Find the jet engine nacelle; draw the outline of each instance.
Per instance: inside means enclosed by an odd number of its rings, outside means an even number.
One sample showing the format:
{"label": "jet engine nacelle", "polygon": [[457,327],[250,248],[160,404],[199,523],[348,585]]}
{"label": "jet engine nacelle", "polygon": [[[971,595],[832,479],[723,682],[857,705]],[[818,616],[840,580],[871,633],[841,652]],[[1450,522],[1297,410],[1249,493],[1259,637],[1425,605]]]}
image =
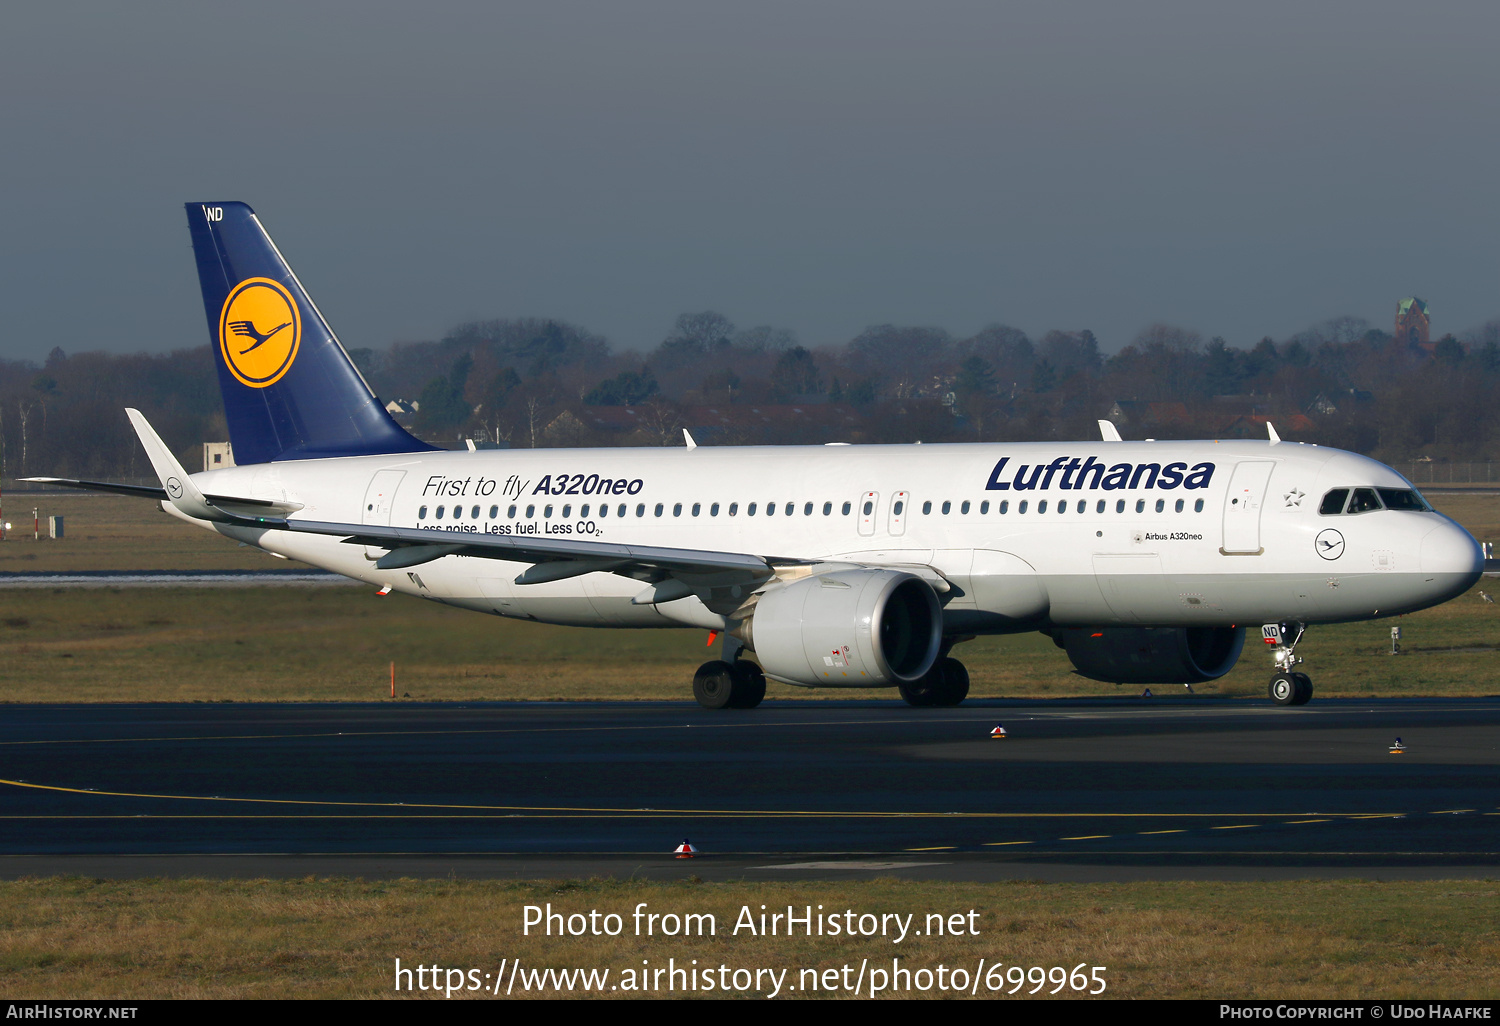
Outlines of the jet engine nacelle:
{"label": "jet engine nacelle", "polygon": [[760,594],[748,620],[736,632],[754,652],[766,675],[782,682],[807,686],[878,687],[915,682],[928,673],[938,656],[942,638],[942,610],[933,589],[919,577],[904,572],[873,568],[857,568],[824,573],[777,585]]}
{"label": "jet engine nacelle", "polygon": [[1051,633],[1055,643],[1064,649],[1079,674],[1102,682],[1141,684],[1192,684],[1216,679],[1231,671],[1243,649],[1245,630],[1239,627],[1142,628],[1121,627],[1096,628],[1054,628]]}

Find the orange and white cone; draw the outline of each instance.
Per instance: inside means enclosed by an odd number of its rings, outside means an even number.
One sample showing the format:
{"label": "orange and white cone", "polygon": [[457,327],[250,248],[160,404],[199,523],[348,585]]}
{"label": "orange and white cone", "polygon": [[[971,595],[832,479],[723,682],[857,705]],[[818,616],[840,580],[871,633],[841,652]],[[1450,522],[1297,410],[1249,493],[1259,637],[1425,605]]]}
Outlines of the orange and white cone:
{"label": "orange and white cone", "polygon": [[1003,739],[1007,737],[1007,733],[1003,725],[997,724],[990,734],[991,739]]}
{"label": "orange and white cone", "polygon": [[696,857],[697,850],[686,837],[683,842],[675,849],[675,857],[681,859]]}

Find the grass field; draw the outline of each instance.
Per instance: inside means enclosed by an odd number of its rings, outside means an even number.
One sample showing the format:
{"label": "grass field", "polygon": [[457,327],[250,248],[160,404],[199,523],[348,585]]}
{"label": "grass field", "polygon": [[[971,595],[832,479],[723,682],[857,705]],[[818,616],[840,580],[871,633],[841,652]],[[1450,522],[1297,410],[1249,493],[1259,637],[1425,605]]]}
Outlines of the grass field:
{"label": "grass field", "polygon": [[[12,998],[345,998],[394,996],[394,961],[493,972],[519,957],[523,969],[609,968],[611,984],[627,969],[699,962],[699,966],[786,970],[785,984],[812,983],[799,970],[850,967],[889,966],[894,956],[908,969],[978,968],[979,958],[1009,966],[1105,966],[1106,998],[1494,998],[1500,991],[1500,885],[1490,880],[1399,884],[1371,882],[1055,884],[834,883],[740,884],[607,882],[367,881],[311,878],[291,881],[148,881],[31,880],[0,884],[0,992]],[[914,915],[919,930],[928,914],[977,912],[977,936],[909,936],[899,945],[875,938],[732,935],[742,905],[758,916],[763,903],[771,912],[788,906]],[[556,913],[619,913],[625,930],[618,938],[521,936],[522,906],[551,903]],[[630,914],[639,901],[659,913],[712,913],[716,918],[716,936],[636,938]],[[814,996],[785,988],[781,997]]]}
{"label": "grass field", "polygon": [[[396,662],[398,695],[417,700],[686,699],[693,669],[710,655],[703,630],[580,630],[506,620],[397,595],[381,598],[362,587],[260,587],[225,589],[65,589],[0,591],[0,694],[4,701],[388,701],[390,662]],[[1480,600],[1476,590],[1446,605],[1398,619],[1314,628],[1299,650],[1321,697],[1500,694],[1500,605]],[[60,496],[55,501],[76,503],[66,542],[8,540],[0,546],[0,569],[181,569],[283,567],[293,565],[182,524],[143,502],[114,497]],[[1049,638],[1031,634],[979,639],[954,650],[970,669],[973,698],[1119,695],[1137,692],[1080,678]],[[1252,636],[1235,671],[1195,691],[1204,696],[1263,696],[1270,661]],[[1438,503],[1479,536],[1500,536],[1500,496],[1450,496]],[[772,684],[771,698],[879,697],[898,701],[894,690],[850,691],[810,690]],[[1404,629],[1403,656],[1389,656],[1389,627],[1398,621]]]}

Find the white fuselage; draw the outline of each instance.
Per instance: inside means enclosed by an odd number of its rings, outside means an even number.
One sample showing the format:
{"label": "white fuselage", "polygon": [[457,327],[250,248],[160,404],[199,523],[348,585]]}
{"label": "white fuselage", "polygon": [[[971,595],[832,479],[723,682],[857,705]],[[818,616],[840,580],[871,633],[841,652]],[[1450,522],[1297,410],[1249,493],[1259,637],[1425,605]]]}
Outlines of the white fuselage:
{"label": "white fuselage", "polygon": [[[1332,488],[1412,488],[1398,473],[1375,461],[1343,451],[1296,443],[1161,441],[938,445],[469,451],[276,462],[193,475],[202,491],[303,504],[294,519],[601,541],[753,554],[773,559],[929,568],[951,585],[942,596],[945,634],[1002,633],[1055,625],[1243,626],[1273,621],[1338,622],[1406,612],[1443,602],[1473,585],[1484,564],[1477,542],[1452,520],[1429,510],[1382,509],[1360,514],[1320,515],[1319,502]],[[404,570],[377,570],[374,561],[385,551],[324,536],[199,523],[273,552],[382,587],[477,610],[560,624],[666,628],[700,623],[694,616],[631,601],[642,593],[642,581],[604,572],[526,586],[513,582],[531,564],[455,554]]]}

